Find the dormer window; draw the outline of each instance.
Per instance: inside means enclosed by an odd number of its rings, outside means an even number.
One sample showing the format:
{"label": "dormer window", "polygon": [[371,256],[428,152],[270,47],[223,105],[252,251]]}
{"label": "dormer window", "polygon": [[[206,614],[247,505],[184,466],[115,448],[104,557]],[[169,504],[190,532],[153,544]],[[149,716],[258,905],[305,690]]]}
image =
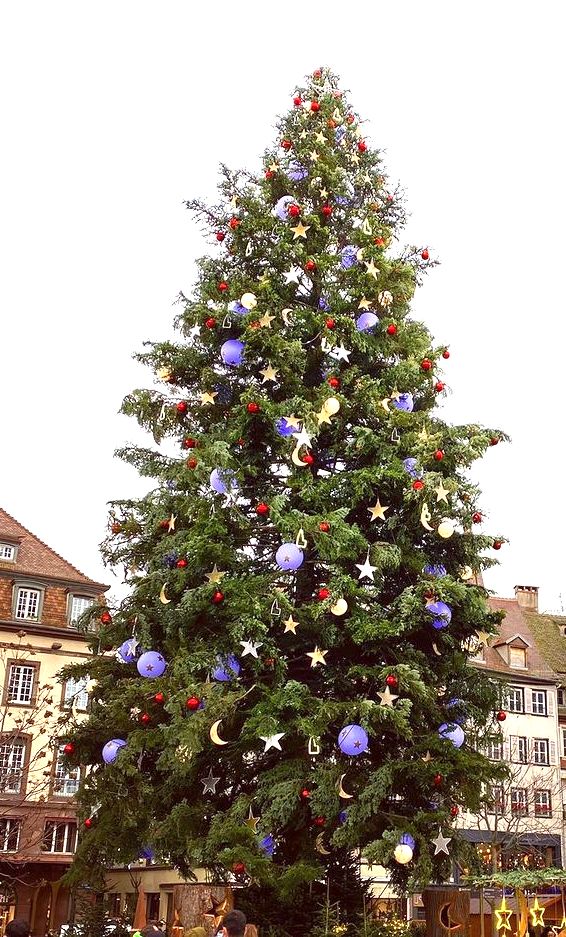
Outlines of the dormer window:
{"label": "dormer window", "polygon": [[527,665],[526,654],[526,649],[523,647],[509,647],[509,666],[514,669],[526,669]]}
{"label": "dormer window", "polygon": [[37,583],[28,583],[20,581],[14,584],[13,595],[13,616],[16,620],[36,622],[41,621],[42,612],[45,589],[44,586]]}
{"label": "dormer window", "polygon": [[500,640],[492,646],[511,669],[523,670],[527,670],[527,652],[530,646],[528,642],[519,634],[515,634],[514,636],[504,641]]}
{"label": "dormer window", "polygon": [[16,558],[16,545],[7,543],[0,541],[0,561],[9,562],[14,562]]}

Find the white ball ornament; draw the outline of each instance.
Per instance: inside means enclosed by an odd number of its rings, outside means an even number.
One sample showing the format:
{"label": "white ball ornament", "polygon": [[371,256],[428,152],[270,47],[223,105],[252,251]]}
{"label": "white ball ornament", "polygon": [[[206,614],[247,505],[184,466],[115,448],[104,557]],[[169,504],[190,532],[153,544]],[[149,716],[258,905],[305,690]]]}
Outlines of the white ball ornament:
{"label": "white ball ornament", "polygon": [[406,864],[412,860],[413,856],[413,849],[407,844],[398,844],[394,851],[394,857],[397,862],[402,865]]}
{"label": "white ball ornament", "polygon": [[443,520],[439,525],[437,529],[438,534],[443,538],[446,539],[450,538],[454,533],[455,529],[454,523],[450,520]]}
{"label": "white ball ornament", "polygon": [[339,412],[341,406],[339,401],[336,397],[331,397],[324,402],[323,407],[327,414],[334,415]]}
{"label": "white ball ornament", "polygon": [[240,302],[242,306],[248,310],[251,310],[257,306],[257,300],[255,295],[251,292],[247,292],[242,295]]}

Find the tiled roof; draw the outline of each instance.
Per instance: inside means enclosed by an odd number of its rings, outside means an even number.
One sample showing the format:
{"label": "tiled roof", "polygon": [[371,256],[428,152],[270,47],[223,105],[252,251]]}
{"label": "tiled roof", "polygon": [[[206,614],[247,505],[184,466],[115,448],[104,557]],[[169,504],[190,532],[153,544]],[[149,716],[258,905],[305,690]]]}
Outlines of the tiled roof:
{"label": "tiled roof", "polygon": [[557,673],[566,674],[566,638],[560,629],[566,627],[566,616],[547,614],[533,613],[529,612],[527,615],[530,627],[541,653],[546,661]]}
{"label": "tiled roof", "polygon": [[518,635],[522,637],[530,646],[527,652],[528,666],[528,671],[523,671],[510,667],[493,646],[485,648],[484,656],[487,668],[502,674],[511,675],[517,680],[521,673],[538,676],[555,680],[556,672],[550,664],[549,658],[542,653],[542,649],[538,642],[538,638],[531,629],[530,623],[533,616],[520,607],[516,599],[490,597],[488,601],[490,606],[494,611],[501,610],[505,611],[505,617],[501,623],[498,637],[492,640],[500,644]]}
{"label": "tiled roof", "polygon": [[0,562],[0,569],[6,569],[17,573],[47,578],[60,579],[89,586],[96,592],[106,591],[108,587],[89,578],[69,563],[0,507],[0,542],[5,537],[7,541],[15,538],[19,541],[16,562]]}

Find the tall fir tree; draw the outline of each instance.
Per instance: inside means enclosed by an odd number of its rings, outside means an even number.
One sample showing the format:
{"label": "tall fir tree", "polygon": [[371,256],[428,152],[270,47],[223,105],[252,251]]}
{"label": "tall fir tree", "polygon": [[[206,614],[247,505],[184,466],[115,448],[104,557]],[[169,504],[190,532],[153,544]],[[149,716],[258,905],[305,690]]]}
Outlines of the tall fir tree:
{"label": "tall fir tree", "polygon": [[203,866],[219,879],[258,883],[275,894],[287,896],[361,848],[370,861],[386,865],[400,886],[445,878],[458,847],[453,818],[462,806],[474,810],[493,769],[476,744],[496,732],[497,689],[468,663],[470,653],[497,625],[477,576],[504,540],[479,533],[479,493],[467,470],[489,447],[505,437],[497,430],[444,424],[435,407],[445,388],[440,368],[449,353],[408,310],[421,274],[432,264],[427,248],[397,248],[404,217],[400,194],[389,190],[379,154],[367,146],[361,121],[329,70],[319,68],[297,92],[259,175],[222,169],[219,204],[187,203],[215,245],[199,263],[193,297],[180,296],[179,343],[154,343],[138,357],[155,371],[159,389],[135,391],[122,407],[153,435],[157,448],[126,447],[118,455],[157,483],[143,499],[114,502],[104,559],[125,568],[132,592],[117,609],[104,610],[92,646],[98,653],[84,666],[93,681],[89,719],[66,727],[71,762],[91,765],[80,796],[86,822],[72,874],[79,879],[98,863],[129,861],[145,848],[166,857],[184,874]]}

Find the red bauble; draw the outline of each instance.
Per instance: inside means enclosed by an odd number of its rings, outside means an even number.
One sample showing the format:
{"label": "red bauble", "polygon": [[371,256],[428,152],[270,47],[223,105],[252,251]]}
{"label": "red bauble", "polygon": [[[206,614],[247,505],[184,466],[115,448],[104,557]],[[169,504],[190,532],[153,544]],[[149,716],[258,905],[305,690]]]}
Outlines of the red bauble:
{"label": "red bauble", "polygon": [[325,321],[325,325],[327,329],[332,330],[334,329],[336,324],[334,319],[332,318],[327,318]]}
{"label": "red bauble", "polygon": [[418,491],[422,490],[424,487],[424,482],[419,479],[415,479],[417,480],[413,481],[412,486],[413,490]]}
{"label": "red bauble", "polygon": [[324,601],[330,597],[330,590],[326,587],[321,587],[318,591],[317,593],[317,597],[320,601]]}
{"label": "red bauble", "polygon": [[189,449],[196,448],[198,444],[196,440],[192,437],[186,437],[183,441],[182,445],[184,449]]}
{"label": "red bauble", "polygon": [[290,216],[295,218],[299,216],[301,211],[300,206],[296,204],[291,204],[288,209],[288,213]]}
{"label": "red bauble", "polygon": [[314,100],[312,101],[311,102],[310,107],[311,111],[316,112],[320,111],[320,104],[318,101]]}
{"label": "red bauble", "polygon": [[268,169],[265,173],[265,177],[268,181],[269,180],[274,177],[274,173],[273,171]]}
{"label": "red bauble", "polygon": [[449,359],[450,357],[450,353],[448,349],[444,349],[444,350],[442,353],[442,357],[445,359]]}
{"label": "red bauble", "polygon": [[315,825],[320,827],[324,826],[326,822],[326,818],[322,816],[318,816],[313,821]]}
{"label": "red bauble", "polygon": [[433,782],[434,786],[438,787],[442,785],[443,781],[443,775],[439,773],[434,774]]}
{"label": "red bauble", "polygon": [[499,439],[498,437],[492,437],[489,442],[490,446],[498,445]]}
{"label": "red bauble", "polygon": [[251,401],[253,402],[248,403],[246,407],[247,411],[251,414],[256,414],[261,411],[260,410],[260,406],[257,402]]}
{"label": "red bauble", "polygon": [[100,619],[101,623],[106,624],[110,624],[112,621],[112,617],[110,613],[106,610],[101,613]]}
{"label": "red bauble", "polygon": [[235,217],[232,217],[229,222],[229,225],[232,230],[236,230],[241,224],[241,220]]}
{"label": "red bauble", "polygon": [[398,685],[398,680],[397,676],[393,674],[388,674],[385,681],[387,686],[391,687],[392,688],[396,688]]}
{"label": "red bauble", "polygon": [[270,506],[267,503],[261,502],[255,508],[256,513],[261,516],[265,516],[269,514],[270,510]]}
{"label": "red bauble", "polygon": [[326,204],[322,206],[321,211],[324,217],[329,217],[332,213],[332,208],[330,205]]}
{"label": "red bauble", "polygon": [[335,129],[336,127],[336,122],[331,118],[327,120],[327,126],[331,129]]}
{"label": "red bauble", "polygon": [[195,711],[199,708],[201,701],[198,697],[194,696],[190,696],[186,701],[186,708],[191,711]]}
{"label": "red bauble", "polygon": [[225,293],[228,288],[228,283],[227,285],[226,280],[221,280],[219,284],[218,285],[218,289],[219,289],[221,293]]}
{"label": "red bauble", "polygon": [[306,800],[311,796],[311,792],[308,788],[303,788],[301,791],[300,795],[301,799]]}
{"label": "red bauble", "polygon": [[299,94],[293,98],[294,107],[295,106],[299,107],[302,103],[302,99]]}
{"label": "red bauble", "polygon": [[346,118],[346,120],[348,124],[352,124],[354,122],[355,118],[356,117],[352,114],[348,114]]}
{"label": "red bauble", "polygon": [[245,874],[246,870],[246,865],[242,862],[235,862],[232,868],[235,875],[241,875]]}
{"label": "red bauble", "polygon": [[394,323],[390,323],[387,327],[386,331],[388,335],[392,336],[396,334],[397,332],[397,327]]}
{"label": "red bauble", "polygon": [[331,388],[336,390],[340,388],[340,379],[336,377],[332,377],[328,379],[328,383]]}
{"label": "red bauble", "polygon": [[311,453],[306,453],[302,458],[302,462],[308,465],[313,465],[315,460],[313,454]]}
{"label": "red bauble", "polygon": [[214,592],[214,593],[211,600],[214,604],[221,604],[224,600],[225,596],[224,595],[221,591],[218,590]]}
{"label": "red bauble", "polygon": [[424,261],[428,261],[429,257],[429,252],[427,248],[425,248],[421,253],[421,257]]}
{"label": "red bauble", "polygon": [[477,524],[481,523],[482,519],[482,514],[479,512],[475,512],[472,516],[472,522]]}
{"label": "red bauble", "polygon": [[375,237],[374,242],[378,247],[382,247],[385,246],[385,240],[382,236],[379,236]]}
{"label": "red bauble", "polygon": [[456,804],[452,805],[450,809],[450,813],[452,817],[456,817],[459,813],[459,808]]}
{"label": "red bauble", "polygon": [[242,446],[245,444],[245,439],[241,437],[237,440],[237,445]]}
{"label": "red bauble", "polygon": [[289,140],[285,139],[281,141],[281,147],[285,150],[290,150],[292,147],[292,142]]}
{"label": "red bauble", "polygon": [[507,716],[506,712],[502,710],[501,710],[497,713],[496,717],[497,721],[502,722],[506,720]]}
{"label": "red bauble", "polygon": [[149,714],[144,712],[139,717],[139,721],[144,725],[148,725],[151,721],[151,717]]}
{"label": "red bauble", "polygon": [[389,193],[386,197],[386,201],[390,203],[393,201],[393,196],[390,194]]}
{"label": "red bauble", "polygon": [[426,358],[422,360],[421,365],[421,369],[427,371],[431,369],[432,367],[432,362],[427,358]]}
{"label": "red bauble", "polygon": [[503,545],[502,541],[496,540],[493,543],[493,549],[497,550],[501,549],[502,545]]}
{"label": "red bauble", "polygon": [[114,522],[113,522],[111,526],[111,530],[113,534],[118,534],[122,531],[122,527],[120,523],[116,521]]}
{"label": "red bauble", "polygon": [[206,328],[211,329],[215,328],[217,321],[214,317],[209,317],[205,320],[205,324],[204,322]]}
{"label": "red bauble", "polygon": [[314,260],[310,259],[306,262],[305,266],[305,270],[308,272],[312,272],[316,270],[316,264]]}
{"label": "red bauble", "polygon": [[319,523],[319,530],[326,533],[330,531],[330,525],[327,521],[323,521]]}
{"label": "red bauble", "polygon": [[189,469],[195,469],[198,463],[197,459],[193,457],[192,457],[187,460],[186,464]]}
{"label": "red bauble", "polygon": [[178,560],[176,564],[177,568],[183,569],[187,567],[188,563],[187,559],[186,559],[182,557]]}
{"label": "red bauble", "polygon": [[160,529],[164,530],[168,530],[169,526],[169,521],[170,520],[166,519],[161,521],[159,525]]}
{"label": "red bauble", "polygon": [[222,242],[225,238],[225,233],[220,231],[216,233],[216,238],[218,242]]}
{"label": "red bauble", "polygon": [[63,751],[66,756],[70,756],[74,753],[75,749],[75,748],[74,744],[69,742],[64,745],[63,750]]}
{"label": "red bauble", "polygon": [[176,408],[177,412],[182,415],[186,414],[188,410],[188,405],[186,401],[181,401],[177,403]]}
{"label": "red bauble", "polygon": [[444,453],[442,449],[437,449],[434,454],[434,459],[437,461],[442,461],[444,457]]}
{"label": "red bauble", "polygon": [[313,78],[316,80],[320,79],[322,75],[322,70],[320,69],[316,69],[313,73]]}
{"label": "red bauble", "polygon": [[88,829],[92,828],[93,823],[93,819],[89,817],[84,820],[84,827]]}
{"label": "red bauble", "polygon": [[438,393],[443,391],[445,386],[443,382],[438,380],[435,384],[435,389]]}
{"label": "red bauble", "polygon": [[155,694],[154,694],[153,698],[154,702],[160,705],[164,704],[165,698],[165,697],[163,693],[159,691]]}
{"label": "red bauble", "polygon": [[360,153],[364,153],[367,149],[367,144],[363,141],[359,141],[358,144],[358,150]]}

